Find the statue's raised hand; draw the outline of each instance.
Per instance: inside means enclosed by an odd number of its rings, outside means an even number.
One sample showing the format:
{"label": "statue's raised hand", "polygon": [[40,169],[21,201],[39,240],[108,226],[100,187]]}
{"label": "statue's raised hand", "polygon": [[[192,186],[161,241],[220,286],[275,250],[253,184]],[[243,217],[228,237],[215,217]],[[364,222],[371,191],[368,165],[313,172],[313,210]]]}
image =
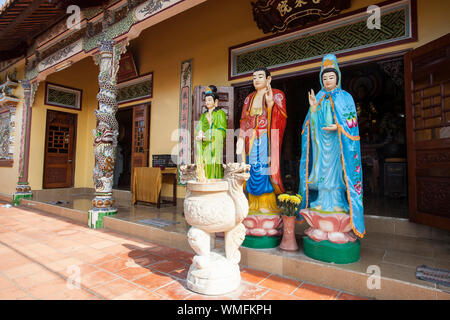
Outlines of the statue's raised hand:
{"label": "statue's raised hand", "polygon": [[195,138],[196,141],[201,141],[205,139],[206,138],[202,130],[200,130],[198,134]]}
{"label": "statue's raised hand", "polygon": [[273,91],[272,91],[270,83],[268,84],[267,85],[265,91],[265,100],[268,107],[271,108],[274,104]]}
{"label": "statue's raised hand", "polygon": [[310,92],[308,92],[309,103],[311,108],[313,112],[317,112],[316,111],[318,104],[317,100],[315,96],[314,90],[312,88]]}

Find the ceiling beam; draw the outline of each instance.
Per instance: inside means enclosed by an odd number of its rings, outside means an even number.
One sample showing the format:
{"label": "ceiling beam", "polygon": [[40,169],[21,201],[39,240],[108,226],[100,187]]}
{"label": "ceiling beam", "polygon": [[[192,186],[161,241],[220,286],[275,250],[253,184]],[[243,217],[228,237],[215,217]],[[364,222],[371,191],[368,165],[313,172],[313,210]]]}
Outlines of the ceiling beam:
{"label": "ceiling beam", "polygon": [[31,5],[30,5],[24,10],[9,24],[2,30],[0,32],[0,38],[5,36],[10,32],[17,26],[21,24],[24,20],[30,16],[33,12],[35,10],[39,7],[41,3],[46,2],[48,1],[46,0],[34,0]]}

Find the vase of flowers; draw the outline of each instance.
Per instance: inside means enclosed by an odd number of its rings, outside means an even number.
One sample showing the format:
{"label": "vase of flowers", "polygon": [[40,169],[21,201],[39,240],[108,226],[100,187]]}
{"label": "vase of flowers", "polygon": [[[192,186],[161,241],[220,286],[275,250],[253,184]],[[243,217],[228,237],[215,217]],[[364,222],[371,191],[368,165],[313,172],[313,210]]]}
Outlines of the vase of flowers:
{"label": "vase of flowers", "polygon": [[280,245],[280,249],[287,251],[297,251],[298,247],[295,236],[295,219],[296,221],[295,212],[297,211],[303,196],[297,195],[282,194],[278,196],[279,207],[283,210],[282,214],[283,224],[283,235],[282,240]]}

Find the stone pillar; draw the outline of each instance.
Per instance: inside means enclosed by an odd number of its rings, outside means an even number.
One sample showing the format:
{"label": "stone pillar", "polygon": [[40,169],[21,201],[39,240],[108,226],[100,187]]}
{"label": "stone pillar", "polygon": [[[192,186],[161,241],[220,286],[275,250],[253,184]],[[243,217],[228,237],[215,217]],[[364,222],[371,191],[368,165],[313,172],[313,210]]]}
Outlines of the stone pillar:
{"label": "stone pillar", "polygon": [[95,190],[95,197],[92,201],[93,208],[89,212],[88,226],[92,228],[103,228],[103,217],[116,214],[117,210],[114,206],[115,201],[112,193],[114,168],[116,157],[116,153],[118,130],[118,123],[115,116],[118,108],[118,104],[116,100],[117,89],[116,85],[120,56],[124,51],[126,45],[122,44],[114,45],[114,40],[101,40],[99,43],[99,52],[95,59],[100,68],[98,79],[100,90],[97,96],[99,106],[95,113],[97,120],[97,127],[93,130],[94,136],[94,145],[95,165],[93,173],[94,186]]}
{"label": "stone pillar", "polygon": [[18,181],[15,194],[13,196],[13,204],[17,206],[20,202],[21,199],[32,199],[32,193],[28,181],[29,161],[30,139],[31,128],[32,108],[36,91],[39,84],[38,82],[31,83],[28,81],[20,81],[24,91],[23,107],[22,114],[22,128],[21,132],[20,155],[19,164]]}

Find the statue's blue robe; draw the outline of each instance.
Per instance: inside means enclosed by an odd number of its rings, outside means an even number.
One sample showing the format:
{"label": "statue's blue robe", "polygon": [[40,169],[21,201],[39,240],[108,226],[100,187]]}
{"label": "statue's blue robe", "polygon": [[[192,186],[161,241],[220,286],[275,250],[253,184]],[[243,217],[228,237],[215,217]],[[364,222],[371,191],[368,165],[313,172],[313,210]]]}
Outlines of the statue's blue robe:
{"label": "statue's blue robe", "polygon": [[[337,157],[332,155],[326,160],[334,161],[335,171],[342,167],[342,179],[334,173],[327,176],[322,175],[322,179],[326,179],[342,190],[348,206],[343,208],[349,211],[353,231],[358,237],[363,237],[365,233],[363,210],[362,174],[359,130],[357,125],[356,110],[352,96],[340,88],[341,76],[335,55],[326,55],[323,60],[320,78],[321,80],[325,61],[332,62],[339,75],[338,87],[329,93],[323,88],[317,93],[316,98],[320,103],[318,108],[327,108],[326,103],[330,104],[334,123],[338,125],[338,131],[332,136],[325,137],[332,145],[318,147],[314,139],[318,135],[317,130],[323,128],[317,118],[326,116],[317,111],[313,116],[309,110],[303,124],[301,133],[302,143],[302,149],[299,171],[300,180],[299,187],[299,194],[303,197],[300,209],[309,208],[320,202],[317,190],[320,185],[319,180],[326,167],[322,166],[314,167],[315,154],[326,151],[337,152]],[[335,203],[343,202],[342,193],[336,192],[328,203],[324,202],[325,207]],[[303,220],[302,216],[297,213],[297,220]],[[336,160],[341,161],[339,165]]]}

